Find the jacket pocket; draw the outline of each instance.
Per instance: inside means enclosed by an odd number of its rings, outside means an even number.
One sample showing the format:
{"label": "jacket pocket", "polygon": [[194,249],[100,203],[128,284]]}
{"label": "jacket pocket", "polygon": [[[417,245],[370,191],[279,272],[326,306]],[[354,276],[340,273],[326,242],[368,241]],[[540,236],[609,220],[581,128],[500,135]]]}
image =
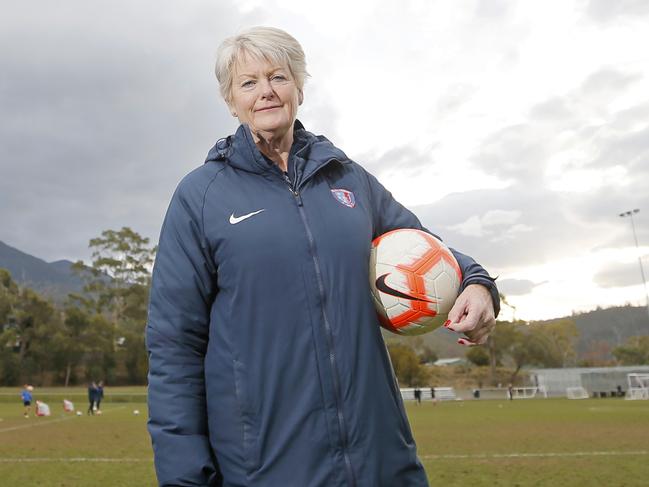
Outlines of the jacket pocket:
{"label": "jacket pocket", "polygon": [[233,359],[233,365],[235,388],[235,393],[241,418],[242,430],[242,446],[244,457],[246,470],[248,474],[252,473],[259,468],[260,462],[259,434],[250,394],[245,365],[237,360]]}

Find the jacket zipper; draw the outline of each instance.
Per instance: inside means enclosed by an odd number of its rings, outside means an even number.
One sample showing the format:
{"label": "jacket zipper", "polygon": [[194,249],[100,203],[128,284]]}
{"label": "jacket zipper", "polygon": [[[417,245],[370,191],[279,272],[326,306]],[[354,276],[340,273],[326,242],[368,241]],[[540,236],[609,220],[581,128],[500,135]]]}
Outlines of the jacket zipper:
{"label": "jacket zipper", "polygon": [[[342,409],[342,403],[340,395],[340,387],[339,376],[333,344],[333,334],[325,310],[325,290],[319,263],[317,259],[315,248],[315,242],[306,217],[301,196],[297,188],[297,184],[292,182],[286,173],[282,173],[283,179],[296,200],[299,213],[306,231],[310,251],[314,265],[320,295],[323,321],[325,325],[325,329],[327,338],[327,345],[329,352],[329,360],[332,371],[333,382],[338,424],[340,430],[343,456],[347,470],[349,484],[353,487],[357,486],[350,458],[348,452],[348,442],[345,419]],[[319,169],[327,165],[335,159],[330,159],[322,165]]]}

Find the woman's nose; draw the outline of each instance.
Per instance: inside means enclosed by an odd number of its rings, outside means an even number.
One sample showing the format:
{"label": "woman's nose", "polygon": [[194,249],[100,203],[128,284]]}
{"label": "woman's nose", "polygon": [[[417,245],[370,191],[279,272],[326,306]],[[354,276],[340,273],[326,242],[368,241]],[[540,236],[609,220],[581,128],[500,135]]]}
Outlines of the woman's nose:
{"label": "woman's nose", "polygon": [[260,85],[261,95],[266,98],[271,98],[274,96],[274,92],[270,82],[269,80],[261,80]]}

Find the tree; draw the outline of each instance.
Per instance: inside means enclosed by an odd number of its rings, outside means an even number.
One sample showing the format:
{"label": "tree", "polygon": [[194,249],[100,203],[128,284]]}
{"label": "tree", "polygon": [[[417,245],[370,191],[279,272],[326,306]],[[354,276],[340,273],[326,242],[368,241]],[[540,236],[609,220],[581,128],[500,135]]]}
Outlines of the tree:
{"label": "tree", "polygon": [[423,345],[417,352],[419,360],[421,364],[432,364],[438,360],[438,356],[436,352],[428,345]]}
{"label": "tree", "polygon": [[63,313],[65,317],[57,334],[52,337],[53,346],[52,353],[56,369],[61,372],[60,378],[66,387],[76,379],[75,372],[78,366],[83,366],[85,371],[83,379],[88,380],[112,377],[115,360],[113,346],[114,335],[111,324],[101,315],[90,313],[85,309],[68,305]]}
{"label": "tree", "polygon": [[586,349],[581,355],[578,365],[580,367],[585,367],[608,366],[612,365],[613,361],[611,357],[612,353],[611,344],[605,340],[590,340]]}
{"label": "tree", "polygon": [[541,365],[548,367],[563,367],[575,365],[576,355],[575,344],[579,334],[574,319],[570,318],[566,318],[547,323],[531,324],[530,328],[539,344],[545,352],[540,354]]}
{"label": "tree", "polygon": [[[411,347],[415,352],[419,358],[420,363],[424,364],[429,363],[435,362],[438,358],[437,353],[433,349],[433,348],[426,344],[422,336],[414,336],[407,339],[407,346]],[[405,344],[403,341],[399,343]]]}
{"label": "tree", "polygon": [[489,337],[487,341],[487,347],[489,355],[490,375],[490,381],[494,386],[496,382],[496,367],[502,364],[503,359],[508,355],[516,342],[520,340],[519,327],[524,325],[524,322],[510,322],[498,321],[494,330]]}
{"label": "tree", "polygon": [[428,379],[428,371],[420,362],[419,358],[413,349],[408,345],[397,343],[388,343],[388,349],[394,371],[400,383],[410,386],[424,385]]}
{"label": "tree", "polygon": [[[14,306],[19,292],[18,287],[13,280],[8,270],[0,268],[0,326],[4,327],[8,322],[12,315]],[[3,330],[0,327],[0,332]]]}
{"label": "tree", "polygon": [[545,367],[563,367],[574,364],[576,356],[575,343],[578,336],[578,332],[574,319],[568,318],[548,323],[538,323],[528,324],[522,321],[512,322],[498,322],[494,331],[488,340],[487,345],[490,361],[492,382],[494,381],[496,366],[505,361],[509,361],[514,369],[511,379],[512,383],[523,367],[529,365]]}
{"label": "tree", "polygon": [[[151,278],[151,268],[153,264],[156,248],[149,245],[149,239],[142,237],[128,227],[123,227],[120,231],[106,230],[97,238],[91,239],[89,245],[92,250],[92,264],[88,267],[81,261],[74,264],[74,268],[87,282],[84,288],[85,296],[72,296],[72,301],[81,305],[92,315],[100,315],[106,319],[111,327],[113,355],[104,350],[101,355],[104,365],[112,363],[124,363],[126,378],[130,383],[142,383],[146,381],[147,361],[144,342],[144,331]],[[107,370],[103,373],[110,375],[115,372]]]}
{"label": "tree", "polygon": [[483,347],[478,346],[476,347],[472,347],[468,350],[466,354],[466,358],[472,363],[477,366],[485,366],[489,365],[490,361],[490,356],[488,350]]}
{"label": "tree", "polygon": [[82,260],[73,264],[73,268],[86,282],[84,289],[87,297],[73,296],[79,301],[94,308],[97,312],[108,312],[115,323],[125,317],[140,318],[146,315],[146,305],[151,276],[151,271],[156,249],[149,246],[149,239],[142,237],[128,227],[123,227],[120,231],[105,230],[100,237],[89,240],[89,246],[92,250],[92,262],[90,267],[86,266]]}
{"label": "tree", "polygon": [[20,289],[12,279],[10,273],[4,269],[0,269],[0,379],[6,384],[16,384],[26,379],[32,380],[38,375],[42,382],[45,374],[52,368],[52,351],[56,343],[51,339],[56,335],[60,322],[60,315],[51,302],[43,298],[34,291],[27,288]]}
{"label": "tree", "polygon": [[20,366],[15,352],[17,348],[17,340],[15,328],[15,321],[14,310],[19,294],[18,287],[12,279],[10,273],[5,269],[0,269],[0,383],[9,384],[17,384],[20,380]]}
{"label": "tree", "polygon": [[612,352],[617,361],[622,365],[649,365],[649,336],[645,335],[646,336],[634,336],[629,338],[624,345],[616,347]]}

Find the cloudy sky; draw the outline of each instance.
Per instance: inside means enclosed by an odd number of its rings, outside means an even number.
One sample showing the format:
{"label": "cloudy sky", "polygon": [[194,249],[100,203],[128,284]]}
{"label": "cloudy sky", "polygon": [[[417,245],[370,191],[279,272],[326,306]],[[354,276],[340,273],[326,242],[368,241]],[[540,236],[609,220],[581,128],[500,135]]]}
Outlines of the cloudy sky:
{"label": "cloudy sky", "polygon": [[[519,319],[541,319],[623,303],[645,304],[638,255],[649,261],[649,30],[649,2],[642,0],[507,0],[415,1],[379,0],[312,2],[293,0],[94,1],[90,0],[5,2],[0,27],[0,241],[47,260],[88,258],[87,242],[105,229],[128,226],[156,241],[168,200],[179,178],[202,162],[213,141],[236,130],[236,124],[219,98],[212,70],[216,48],[223,38],[251,25],[273,25],[287,30],[303,44],[311,76],[299,117],[311,131],[325,134],[354,159],[366,167],[450,245],[472,255],[498,278]],[[629,219],[618,218],[619,212],[640,207],[635,219],[640,252],[636,251]]]}

